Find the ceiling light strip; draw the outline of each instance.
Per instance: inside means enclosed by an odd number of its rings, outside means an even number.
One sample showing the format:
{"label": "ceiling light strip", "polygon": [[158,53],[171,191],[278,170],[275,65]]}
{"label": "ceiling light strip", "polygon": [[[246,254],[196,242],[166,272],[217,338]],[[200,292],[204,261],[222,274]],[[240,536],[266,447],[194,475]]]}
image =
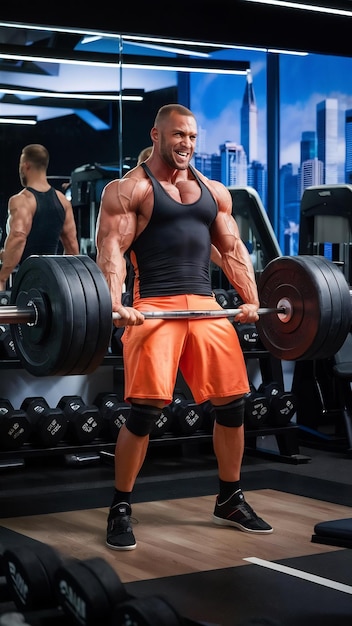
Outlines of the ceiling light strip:
{"label": "ceiling light strip", "polygon": [[143,101],[143,96],[137,95],[109,94],[97,94],[75,93],[53,92],[48,92],[39,90],[21,89],[16,88],[0,87],[0,94],[11,95],[16,95],[28,97],[39,97],[59,99],[87,100],[118,101],[122,99],[124,101],[132,101],[139,102]]}
{"label": "ceiling light strip", "polygon": [[201,59],[189,59],[188,64],[183,61],[183,65],[180,59],[170,59],[163,57],[156,57],[153,62],[149,61],[148,57],[136,55],[126,55],[121,62],[112,62],[93,60],[74,59],[34,55],[19,53],[12,53],[0,52],[0,59],[44,63],[53,63],[73,65],[81,65],[89,67],[102,67],[130,69],[145,69],[163,71],[198,72],[207,73],[245,75],[250,66],[248,62],[239,61],[239,62],[212,60],[208,60],[209,65],[205,65]]}
{"label": "ceiling light strip", "polygon": [[29,119],[13,118],[0,117],[0,124],[4,124],[25,125],[36,125],[37,121],[33,119]]}
{"label": "ceiling light strip", "polygon": [[309,4],[305,4],[297,2],[292,2],[284,0],[244,0],[250,2],[269,5],[278,6],[285,8],[289,8],[305,10],[319,13],[323,13],[336,15],[346,17],[352,17],[352,11],[345,10],[332,7],[326,7]]}

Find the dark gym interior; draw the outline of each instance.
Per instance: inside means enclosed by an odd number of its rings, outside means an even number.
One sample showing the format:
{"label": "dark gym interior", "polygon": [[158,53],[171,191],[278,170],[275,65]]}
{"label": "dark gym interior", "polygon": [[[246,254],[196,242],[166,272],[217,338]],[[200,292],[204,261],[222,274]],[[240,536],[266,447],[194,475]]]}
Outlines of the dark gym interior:
{"label": "dark gym interior", "polygon": [[[94,372],[79,376],[49,376],[44,382],[25,370],[17,358],[4,358],[0,361],[1,401],[23,425],[23,443],[1,427],[0,474],[0,553],[9,552],[14,562],[23,555],[25,573],[40,599],[24,604],[10,588],[4,558],[0,562],[0,626],[55,626],[60,624],[94,626],[111,623],[110,608],[121,591],[135,608],[135,623],[117,612],[110,626],[196,626],[311,626],[350,625],[352,613],[352,404],[351,397],[352,363],[351,335],[331,320],[326,325],[331,331],[323,340],[328,357],[290,362],[272,356],[252,329],[243,340],[247,366],[256,391],[248,404],[245,453],[242,471],[242,487],[250,502],[275,526],[271,537],[254,537],[229,529],[212,528],[211,513],[218,488],[216,464],[211,442],[211,424],[206,408],[195,405],[181,376],[175,393],[187,406],[187,411],[179,414],[178,424],[166,415],[153,436],[146,460],[136,484],[134,519],[141,543],[135,553],[114,553],[105,547],[106,516],[112,495],[114,442],[128,406],[123,403],[123,368],[119,333],[112,336],[108,352]],[[155,2],[143,10],[126,6],[88,8],[80,1],[75,7],[78,17],[72,15],[72,5],[45,6],[19,7],[4,5],[1,20],[15,22],[95,29],[169,37],[280,48],[350,56],[350,19],[243,1],[194,1],[185,6]],[[82,591],[84,570],[74,579],[86,601],[88,619],[78,612],[75,617],[44,600],[48,582],[35,558],[43,547],[53,547],[67,559],[100,559],[110,569],[100,571],[100,578]],[[350,226],[350,187],[342,186],[338,190],[346,213],[319,207],[310,193],[302,201],[301,255],[319,255],[324,252],[315,241],[326,241],[326,230],[336,229],[336,254],[343,259],[348,283],[351,269],[350,245],[344,247]],[[46,438],[32,437],[26,432],[27,416],[43,401],[46,416],[67,425],[70,396],[81,402],[82,425],[88,413],[97,419],[97,432],[88,433],[79,425],[61,435],[49,449]],[[247,189],[233,189],[242,228],[261,240],[261,263],[264,268],[280,251],[261,207]],[[281,382],[287,392],[281,402],[292,411],[283,421],[261,421],[256,409],[258,398],[265,405],[264,389],[274,381]],[[219,300],[226,309],[236,307],[235,295],[213,267],[213,278]],[[316,273],[330,280],[331,299],[341,291],[327,267],[319,266]],[[24,133],[17,142],[2,149],[2,166],[8,156],[27,140]],[[174,92],[150,94],[155,109],[164,99],[173,100]],[[311,3],[350,10],[350,2],[339,0],[333,3],[318,1]],[[89,237],[89,223],[76,212],[83,236]],[[97,180],[101,186],[116,172],[98,171]],[[185,419],[190,409],[199,421],[196,425]],[[55,133],[55,124],[48,121],[43,133]],[[67,40],[58,36],[55,42],[56,53]],[[114,150],[108,146],[106,162],[114,161]],[[85,144],[77,147],[84,164]],[[330,353],[337,340],[342,345],[334,355]],[[148,137],[141,135],[141,146],[148,143]],[[78,172],[80,192],[84,173]],[[142,134],[145,120],[139,120]],[[98,587],[104,579],[107,588]]]}

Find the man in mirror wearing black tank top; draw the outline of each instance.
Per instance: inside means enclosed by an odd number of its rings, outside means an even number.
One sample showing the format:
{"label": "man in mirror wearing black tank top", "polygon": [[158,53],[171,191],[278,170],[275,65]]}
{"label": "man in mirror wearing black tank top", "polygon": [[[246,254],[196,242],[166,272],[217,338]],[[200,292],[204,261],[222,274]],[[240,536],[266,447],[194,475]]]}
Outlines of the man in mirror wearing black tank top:
{"label": "man in mirror wearing black tank top", "polygon": [[9,277],[18,265],[31,255],[57,254],[61,242],[64,254],[73,255],[79,255],[79,246],[75,221],[71,203],[62,192],[53,188],[47,180],[47,170],[49,162],[49,153],[45,146],[38,144],[29,144],[23,148],[19,163],[19,176],[23,189],[18,193],[10,197],[8,204],[8,214],[4,246],[0,253],[1,266],[0,271],[0,291],[6,290]]}

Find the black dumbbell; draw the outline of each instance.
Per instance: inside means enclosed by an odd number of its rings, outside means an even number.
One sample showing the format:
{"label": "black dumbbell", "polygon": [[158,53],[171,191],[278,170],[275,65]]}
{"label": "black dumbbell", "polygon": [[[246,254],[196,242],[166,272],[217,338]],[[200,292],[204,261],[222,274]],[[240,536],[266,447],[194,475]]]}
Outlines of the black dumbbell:
{"label": "black dumbbell", "polygon": [[0,358],[7,359],[16,359],[17,355],[10,328],[10,325],[2,324],[0,327]]}
{"label": "black dumbbell", "polygon": [[31,440],[45,447],[55,447],[58,443],[64,439],[68,428],[68,421],[61,408],[51,408],[48,404],[44,397],[26,397],[23,401],[20,408],[25,411],[32,426]]}
{"label": "black dumbbell", "polygon": [[94,405],[87,405],[80,396],[76,395],[64,396],[59,400],[57,407],[63,410],[63,412],[68,421],[67,438],[75,443],[84,444],[90,443],[99,436],[103,425],[103,420],[99,409]]}
{"label": "black dumbbell", "polygon": [[113,613],[113,622],[114,626],[184,626],[197,623],[182,617],[176,610],[167,600],[160,596],[150,596],[148,597],[132,598],[126,601],[121,604],[117,605]]}
{"label": "black dumbbell", "polygon": [[2,567],[10,595],[17,608],[23,611],[27,611],[42,610],[52,608],[57,608],[59,605],[54,586],[54,575],[57,569],[62,562],[62,558],[56,550],[50,546],[38,542],[34,548],[22,545],[20,545],[5,549],[1,557]]}
{"label": "black dumbbell", "polygon": [[269,399],[262,393],[258,392],[252,384],[250,384],[251,389],[249,393],[245,394],[244,398],[245,400],[245,412],[244,416],[246,428],[257,428],[263,426],[267,421],[270,408]]}
{"label": "black dumbbell", "polygon": [[257,348],[258,344],[259,337],[256,325],[255,323],[251,323],[243,324],[235,322],[233,324],[239,338],[240,344],[243,350],[253,350]]}
{"label": "black dumbbell", "polygon": [[68,559],[59,566],[54,575],[54,585],[57,599],[65,614],[73,624],[89,626],[97,626],[111,623],[111,616],[115,606],[126,601],[131,597],[127,592],[118,575],[110,564],[100,557],[94,557],[84,560]]}
{"label": "black dumbbell", "polygon": [[227,297],[229,304],[228,308],[232,308],[237,309],[243,302],[242,298],[239,296],[238,292],[234,289],[231,289],[227,290]]}
{"label": "black dumbbell", "polygon": [[193,401],[186,399],[182,394],[176,394],[172,402],[168,407],[172,414],[172,418],[171,427],[174,434],[178,436],[186,435],[190,435],[201,429],[203,420],[202,405],[198,404]]}
{"label": "black dumbbell", "polygon": [[269,407],[268,424],[275,426],[285,426],[290,422],[297,410],[297,401],[295,395],[291,392],[286,392],[280,384],[274,381],[266,384],[262,383],[258,389],[262,393],[269,399]]}
{"label": "black dumbbell", "polygon": [[172,425],[174,418],[173,412],[170,408],[170,405],[166,405],[163,409],[161,414],[157,420],[150,435],[151,439],[161,437],[167,433],[172,433]]}
{"label": "black dumbbell", "polygon": [[202,424],[202,428],[206,434],[212,434],[213,432],[215,417],[214,408],[210,401],[205,401],[201,406],[203,418]]}
{"label": "black dumbbell", "polygon": [[218,303],[223,308],[229,308],[229,300],[227,291],[225,289],[217,288],[219,289],[214,289],[213,291],[215,298]]}
{"label": "black dumbbell", "polygon": [[7,600],[12,599],[15,606],[24,613],[12,613],[10,622],[4,621],[4,626],[10,623],[14,625],[26,623],[38,626],[64,626],[68,623],[72,626],[100,626],[104,624],[114,624],[114,626],[155,626],[200,626],[200,623],[179,615],[175,608],[167,600],[160,596],[137,598],[129,593],[113,567],[101,557],[94,557],[81,560],[73,558],[64,559],[53,547],[37,542],[33,547],[20,545],[5,549],[1,557],[1,566],[7,583],[6,596]]}
{"label": "black dumbbell", "polygon": [[131,408],[129,404],[120,401],[117,395],[113,393],[101,392],[96,397],[93,403],[99,410],[103,419],[103,424],[101,434],[101,436],[110,441],[116,441],[120,429],[125,422],[130,412]]}
{"label": "black dumbbell", "polygon": [[[80,561],[73,558],[65,559],[51,546],[38,543],[35,547],[17,546],[5,550],[2,556],[2,566],[11,598],[18,609],[23,610],[30,624],[63,624],[93,626],[110,623],[112,611],[115,606],[131,598],[114,569],[103,558],[95,557]],[[30,619],[35,614],[35,623]]]}
{"label": "black dumbbell", "polygon": [[23,445],[29,441],[32,429],[26,412],[20,409],[15,409],[10,401],[4,398],[0,398],[0,448],[4,450],[19,450]]}
{"label": "black dumbbell", "polygon": [[6,306],[10,305],[11,293],[11,292],[6,290],[4,291],[0,291],[0,306]]}

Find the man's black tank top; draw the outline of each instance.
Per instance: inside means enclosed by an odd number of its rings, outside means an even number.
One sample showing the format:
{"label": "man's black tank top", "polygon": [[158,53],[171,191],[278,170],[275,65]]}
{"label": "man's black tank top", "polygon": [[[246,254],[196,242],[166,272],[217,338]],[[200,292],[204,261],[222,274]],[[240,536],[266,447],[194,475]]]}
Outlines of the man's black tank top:
{"label": "man's black tank top", "polygon": [[201,197],[193,204],[183,204],[174,200],[152,174],[147,165],[143,162],[142,166],[151,180],[154,193],[154,205],[150,220],[145,229],[131,245],[131,258],[135,272],[135,280],[139,281],[135,287],[141,297],[187,294],[211,295],[212,291],[209,268],[211,243],[210,228],[217,214],[217,204],[210,192],[190,165],[190,169],[201,188]]}
{"label": "man's black tank top", "polygon": [[31,192],[35,196],[37,207],[33,220],[32,225],[20,263],[22,263],[29,255],[50,255],[58,253],[60,237],[65,219],[65,210],[52,186],[47,192],[40,192],[28,186],[27,190]]}

